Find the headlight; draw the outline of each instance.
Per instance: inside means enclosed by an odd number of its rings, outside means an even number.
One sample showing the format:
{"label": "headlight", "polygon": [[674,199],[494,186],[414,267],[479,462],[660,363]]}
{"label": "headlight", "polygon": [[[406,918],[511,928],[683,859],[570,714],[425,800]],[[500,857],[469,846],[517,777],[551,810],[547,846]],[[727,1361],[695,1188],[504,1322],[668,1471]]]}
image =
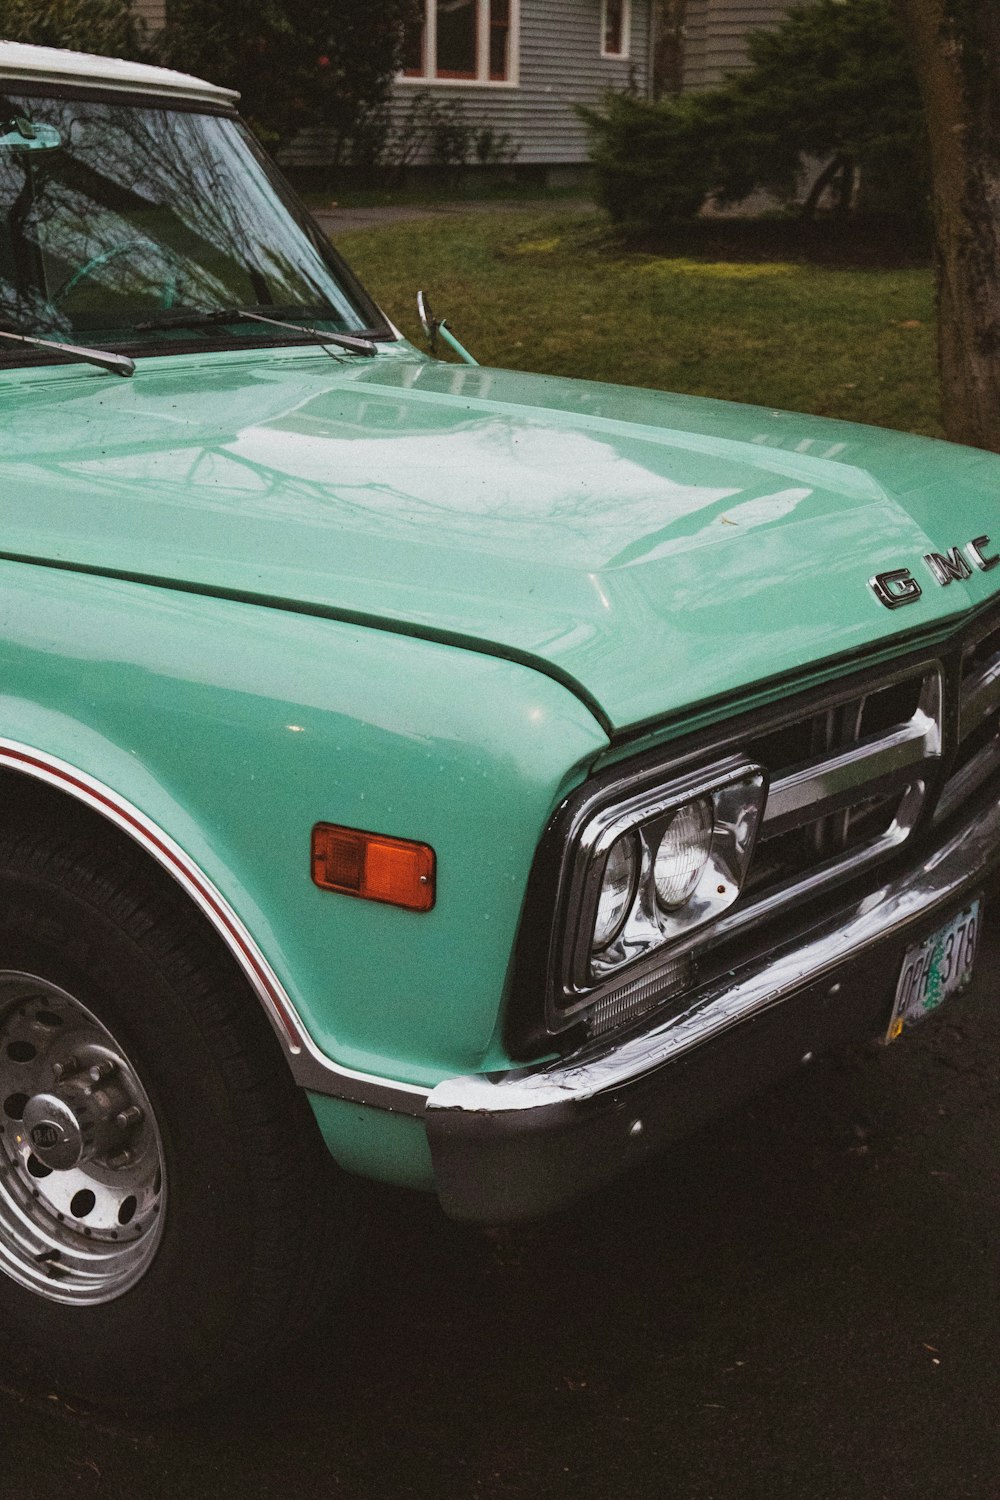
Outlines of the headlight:
{"label": "headlight", "polygon": [[634,834],[626,833],[613,844],[607,857],[599,896],[592,946],[595,951],[605,947],[619,934],[633,900],[638,862]]}
{"label": "headlight", "polygon": [[578,859],[579,921],[573,967],[573,988],[580,997],[656,951],[667,950],[682,937],[716,919],[737,900],[746,877],[767,790],[763,769],[736,756],[705,770],[685,775],[596,813],[581,834]]}
{"label": "headlight", "polygon": [[667,912],[683,906],[696,888],[710,857],[714,825],[713,807],[709,798],[702,797],[679,808],[671,817],[659,842],[653,865],[653,876],[659,904]]}

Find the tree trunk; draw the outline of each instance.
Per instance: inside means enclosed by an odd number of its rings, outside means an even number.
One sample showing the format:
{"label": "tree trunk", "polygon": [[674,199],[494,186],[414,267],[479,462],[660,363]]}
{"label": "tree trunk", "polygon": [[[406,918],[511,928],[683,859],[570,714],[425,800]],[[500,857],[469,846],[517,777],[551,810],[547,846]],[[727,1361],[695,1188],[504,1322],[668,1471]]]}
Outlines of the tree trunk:
{"label": "tree trunk", "polygon": [[1000,0],[895,0],[896,9],[907,32],[926,110],[930,142],[939,314],[939,352],[944,422],[947,435],[954,440],[1000,452]]}

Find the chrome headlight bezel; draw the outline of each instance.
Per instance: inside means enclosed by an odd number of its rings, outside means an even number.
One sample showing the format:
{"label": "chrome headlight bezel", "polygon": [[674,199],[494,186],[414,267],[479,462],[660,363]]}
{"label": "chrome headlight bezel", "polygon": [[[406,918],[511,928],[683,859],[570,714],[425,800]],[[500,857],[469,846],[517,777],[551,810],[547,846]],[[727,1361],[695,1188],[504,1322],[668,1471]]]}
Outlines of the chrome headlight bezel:
{"label": "chrome headlight bezel", "polygon": [[[578,832],[572,864],[570,901],[577,921],[567,930],[559,1011],[562,1019],[574,1015],[593,999],[594,992],[648,960],[668,957],[671,944],[715,920],[737,900],[749,866],[767,791],[767,777],[762,767],[740,756],[733,756],[643,790],[623,801],[594,811]],[[705,799],[713,811],[713,832],[709,854],[688,900],[670,911],[658,901],[654,879],[655,854],[667,825],[682,807]],[[629,913],[612,941],[595,951],[593,937],[606,860],[611,850],[624,835],[631,835],[638,843],[640,864]]]}
{"label": "chrome headlight bezel", "polygon": [[[595,1040],[671,1005],[685,1005],[716,967],[731,968],[765,927],[780,936],[788,920],[806,921],[818,893],[846,888],[914,846],[929,818],[958,730],[944,706],[964,691],[962,648],[984,624],[956,630],[935,655],[925,647],[860,666],[853,657],[846,672],[822,674],[796,692],[746,705],[742,712],[646,747],[639,735],[621,743],[555,808],[534,855],[514,962],[505,1032],[512,1058],[537,1058],[549,1049]],[[741,898],[724,911],[596,981],[588,970],[583,898],[595,836],[617,816],[659,798],[670,808],[710,783],[749,766],[765,766],[766,796]],[[981,611],[1000,639],[1000,608]]]}
{"label": "chrome headlight bezel", "polygon": [[[923,827],[953,732],[943,714],[945,676],[957,694],[961,648],[973,634],[963,627],[936,656],[922,649],[825,677],[794,693],[747,706],[740,714],[643,749],[641,735],[621,745],[556,807],[535,852],[512,975],[505,1033],[512,1057],[536,1057],[565,1036],[567,1046],[601,1037],[660,1008],[664,1002],[683,1004],[718,962],[731,966],[753,933],[797,910],[808,911],[817,893],[846,886],[899,855]],[[746,767],[767,767],[763,815],[742,894],[728,909],[595,982],[581,965],[583,893],[594,837],[607,820],[658,797],[670,808],[710,782]],[[864,821],[873,800],[878,814],[874,824]],[[861,806],[860,832],[854,834],[854,808]],[[981,615],[1000,623],[995,605]]]}

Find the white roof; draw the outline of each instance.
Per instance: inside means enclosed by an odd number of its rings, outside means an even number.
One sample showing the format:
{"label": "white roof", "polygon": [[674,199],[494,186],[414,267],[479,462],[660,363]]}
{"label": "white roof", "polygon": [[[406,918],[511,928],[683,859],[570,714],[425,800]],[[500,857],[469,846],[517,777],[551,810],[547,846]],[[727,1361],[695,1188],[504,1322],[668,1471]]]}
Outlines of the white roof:
{"label": "white roof", "polygon": [[238,93],[173,70],[119,59],[0,40],[0,80],[14,79],[88,85],[118,91],[139,92],[178,99],[219,104],[234,103],[239,97]]}

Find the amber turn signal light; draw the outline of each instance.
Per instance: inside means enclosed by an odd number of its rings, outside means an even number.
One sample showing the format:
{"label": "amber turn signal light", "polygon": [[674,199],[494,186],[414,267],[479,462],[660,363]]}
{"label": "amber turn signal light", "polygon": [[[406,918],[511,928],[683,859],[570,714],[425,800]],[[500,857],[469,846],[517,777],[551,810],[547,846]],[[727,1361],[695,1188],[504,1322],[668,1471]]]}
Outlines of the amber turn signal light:
{"label": "amber turn signal light", "polygon": [[425,844],[320,822],[312,829],[312,879],[320,888],[418,911],[429,911],[435,904],[435,855],[433,849]]}

